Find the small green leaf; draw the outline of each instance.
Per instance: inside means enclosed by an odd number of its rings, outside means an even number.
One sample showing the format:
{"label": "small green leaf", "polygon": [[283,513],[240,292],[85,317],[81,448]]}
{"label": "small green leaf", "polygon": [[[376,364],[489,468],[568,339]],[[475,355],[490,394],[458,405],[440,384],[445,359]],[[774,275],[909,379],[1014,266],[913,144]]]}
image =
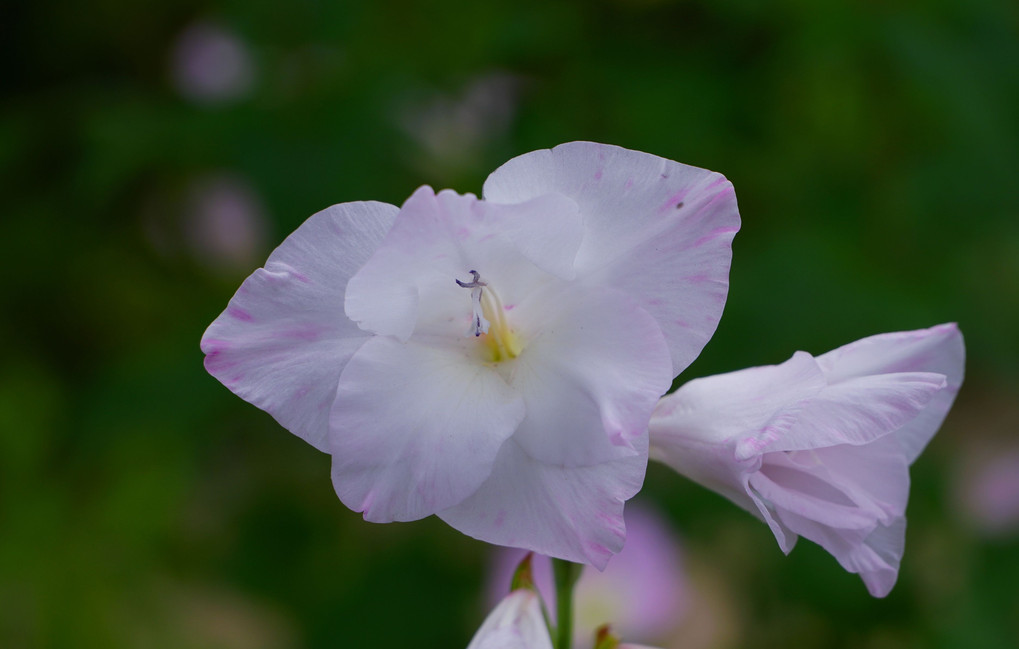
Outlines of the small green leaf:
{"label": "small green leaf", "polygon": [[529,552],[520,563],[515,570],[511,583],[511,592],[520,589],[535,590],[532,572],[532,560],[533,552]]}

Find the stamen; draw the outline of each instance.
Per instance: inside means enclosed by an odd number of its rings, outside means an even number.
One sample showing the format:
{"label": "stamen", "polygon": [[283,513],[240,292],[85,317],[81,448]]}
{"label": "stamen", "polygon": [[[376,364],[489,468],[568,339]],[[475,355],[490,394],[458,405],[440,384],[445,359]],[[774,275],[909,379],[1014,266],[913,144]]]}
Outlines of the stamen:
{"label": "stamen", "polygon": [[517,357],[521,351],[521,343],[507,322],[505,311],[497,293],[482,280],[479,272],[471,269],[472,280],[466,282],[456,279],[457,286],[471,290],[472,308],[472,319],[467,334],[476,337],[486,334],[482,342],[489,351],[490,361],[496,363]]}
{"label": "stamen", "polygon": [[472,310],[472,321],[471,326],[468,330],[468,336],[472,333],[475,337],[479,337],[483,333],[487,334],[490,328],[490,324],[483,314],[483,308],[481,303],[483,287],[488,285],[480,280],[480,274],[475,270],[470,270],[473,279],[469,282],[463,282],[457,279],[455,281],[461,288],[471,288]]}

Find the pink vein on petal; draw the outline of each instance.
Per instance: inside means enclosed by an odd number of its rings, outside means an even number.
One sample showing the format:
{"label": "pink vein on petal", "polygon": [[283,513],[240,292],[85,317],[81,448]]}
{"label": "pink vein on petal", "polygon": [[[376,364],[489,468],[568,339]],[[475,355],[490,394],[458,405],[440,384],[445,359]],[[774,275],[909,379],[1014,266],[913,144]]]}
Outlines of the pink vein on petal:
{"label": "pink vein on petal", "polygon": [[696,240],[691,247],[695,248],[711,241],[722,235],[737,232],[740,228],[728,226],[714,229],[712,231]]}
{"label": "pink vein on petal", "polygon": [[685,189],[684,189],[671,196],[659,209],[659,214],[661,214],[678,207],[682,205],[683,200],[689,192]]}
{"label": "pink vein on petal", "polygon": [[247,322],[251,322],[254,319],[250,313],[240,307],[234,306],[228,306],[227,310],[227,314],[235,319]]}

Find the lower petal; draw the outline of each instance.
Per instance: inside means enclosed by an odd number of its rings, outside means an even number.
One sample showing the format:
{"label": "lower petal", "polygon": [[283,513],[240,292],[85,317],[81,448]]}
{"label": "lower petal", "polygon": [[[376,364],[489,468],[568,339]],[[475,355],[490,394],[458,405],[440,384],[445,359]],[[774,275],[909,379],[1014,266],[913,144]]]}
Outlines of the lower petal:
{"label": "lower petal", "polygon": [[603,568],[611,557],[622,548],[625,538],[624,505],[642,486],[646,465],[647,441],[645,436],[634,440],[637,455],[590,466],[571,468],[539,462],[524,452],[513,438],[503,445],[489,479],[467,500],[438,514],[444,521],[467,535],[489,543],[532,550],[538,553]]}
{"label": "lower petal", "polygon": [[330,449],[333,454],[333,482],[340,499],[351,509],[364,512],[365,519],[374,522],[418,519],[457,504],[472,493],[488,478],[502,443],[511,436],[524,416],[524,403],[496,372],[480,364],[468,353],[455,348],[434,348],[384,337],[371,338],[352,358],[340,377],[336,399],[330,418]]}
{"label": "lower petal", "polygon": [[[803,453],[776,453],[765,456],[765,470],[750,480],[767,500],[767,505],[786,534],[800,535],[820,545],[835,557],[846,570],[860,574],[872,595],[883,598],[895,583],[904,545],[905,510],[909,487],[908,466],[893,439],[886,437],[864,446],[840,446],[810,452],[816,464],[809,466],[811,458],[803,459]],[[764,477],[768,465],[777,463],[789,469],[799,466],[801,475],[809,474],[825,484],[820,488],[811,488],[803,478],[794,483],[787,473],[783,481],[773,471],[768,478]]]}
{"label": "lower petal", "polygon": [[527,415],[513,438],[528,455],[541,462],[572,467],[598,464],[636,454],[630,440],[645,437],[650,417],[661,395],[670,387],[672,376],[668,347],[655,320],[624,294],[607,290],[573,292],[551,291],[529,304],[526,326],[539,332],[515,361],[510,380],[526,401]]}
{"label": "lower petal", "polygon": [[895,584],[904,549],[906,520],[902,517],[894,519],[887,524],[877,524],[866,530],[844,530],[827,527],[812,520],[788,513],[783,513],[783,521],[799,534],[815,542],[835,557],[845,570],[860,575],[871,595],[877,597],[885,597]]}

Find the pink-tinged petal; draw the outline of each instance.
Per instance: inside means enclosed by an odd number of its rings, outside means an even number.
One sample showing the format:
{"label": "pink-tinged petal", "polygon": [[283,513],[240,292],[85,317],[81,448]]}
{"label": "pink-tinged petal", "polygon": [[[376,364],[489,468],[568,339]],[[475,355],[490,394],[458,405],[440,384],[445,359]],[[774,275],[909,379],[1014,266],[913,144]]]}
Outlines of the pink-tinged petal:
{"label": "pink-tinged petal", "polygon": [[[909,467],[893,436],[887,436],[861,446],[835,446],[805,453],[767,453],[761,475],[768,474],[764,480],[781,481],[784,492],[773,490],[769,503],[775,514],[790,531],[813,541],[835,556],[847,571],[859,574],[871,595],[881,597],[888,594],[896,582],[905,545],[906,503],[909,497]],[[811,472],[825,483],[823,488],[807,491],[775,472],[767,469],[776,462],[787,466],[798,464],[805,475]],[[751,478],[751,484],[761,483]]]}
{"label": "pink-tinged petal", "polygon": [[682,475],[721,494],[768,524],[783,550],[790,552],[797,537],[775,518],[748,483],[750,477],[761,468],[761,449],[782,439],[795,423],[799,413],[826,385],[820,369],[809,354],[798,352],[791,359],[779,365],[758,367],[692,380],[661,400],[653,413],[649,426],[652,458],[668,465]]}
{"label": "pink-tinged petal", "polygon": [[751,449],[739,449],[736,454],[742,459],[756,453],[774,451],[792,451],[821,448],[843,444],[860,445],[897,431],[916,418],[945,386],[945,377],[939,374],[914,372],[855,377],[826,387],[797,409],[794,423],[768,443]]}
{"label": "pink-tinged petal", "polygon": [[893,520],[888,524],[879,523],[869,530],[845,530],[824,526],[810,519],[786,512],[784,518],[803,536],[816,542],[837,559],[842,567],[849,572],[859,574],[871,595],[875,597],[885,597],[896,583],[901,560],[904,552],[906,519],[902,517]]}
{"label": "pink-tinged petal", "polygon": [[604,568],[609,559],[622,548],[625,537],[623,514],[624,503],[641,488],[646,467],[646,438],[632,440],[639,454],[591,466],[570,468],[542,463],[527,455],[512,438],[503,445],[489,479],[469,498],[455,507],[439,512],[439,517],[463,533],[489,543],[532,550],[538,553]]}
{"label": "pink-tinged petal", "polygon": [[663,400],[656,410],[655,418],[668,426],[697,431],[700,439],[735,442],[736,459],[742,461],[769,451],[793,451],[845,444],[863,444],[896,430],[914,419],[944,386],[944,377],[938,374],[917,372],[854,377],[830,386],[820,366],[808,353],[799,352],[781,365],[757,367],[691,381]]}
{"label": "pink-tinged petal", "polygon": [[660,431],[658,436],[652,435],[652,446],[668,440],[671,431],[682,431],[682,437],[695,438],[701,443],[737,443],[737,456],[743,460],[786,434],[800,408],[824,389],[826,384],[820,369],[809,354],[798,352],[790,359],[779,365],[755,367],[733,372],[692,380],[661,400],[655,410],[652,421],[652,431]]}
{"label": "pink-tinged petal", "polygon": [[240,397],[270,413],[279,423],[320,450],[327,450],[328,418],[341,370],[368,335],[345,317],[343,310],[344,290],[348,279],[367,261],[389,229],[398,210],[395,206],[372,202],[338,204],[310,217],[271,254],[264,266],[245,280],[223,313],[207,328],[201,343],[207,370]]}
{"label": "pink-tinged petal", "polygon": [[810,451],[768,453],[764,457],[760,470],[749,477],[750,486],[764,501],[777,517],[793,531],[820,543],[815,535],[792,523],[791,514],[811,520],[813,524],[831,530],[845,531],[861,538],[879,523],[888,524],[904,515],[909,488],[908,467],[892,440],[885,438],[864,446],[839,446]]}
{"label": "pink-tinged petal", "polygon": [[553,191],[568,196],[579,205],[586,233],[576,260],[577,278],[626,291],[658,321],[671,351],[674,375],[682,371],[699,353],[716,328],[727,296],[732,238],[741,226],[732,185],[720,174],[670,161],[653,155],[590,142],[572,142],[547,150],[534,151],[510,160],[490,175],[483,188],[486,200],[501,203],[518,203]]}
{"label": "pink-tinged petal", "polygon": [[672,376],[667,347],[655,320],[626,296],[613,291],[592,289],[580,292],[550,291],[530,303],[520,320],[534,335],[511,368],[510,383],[524,397],[528,413],[513,439],[526,453],[539,462],[569,467],[590,465],[636,454],[630,440],[646,437],[648,421],[659,397],[669,388]]}
{"label": "pink-tinged petal", "polygon": [[489,615],[474,636],[467,649],[553,649],[549,631],[544,619],[540,597],[534,590],[520,589],[510,593]]}
{"label": "pink-tinged petal", "polygon": [[902,517],[893,521],[888,525],[879,525],[867,536],[862,545],[864,550],[848,554],[846,560],[840,560],[841,565],[849,571],[860,575],[871,595],[875,597],[886,597],[897,582],[899,568],[905,547],[906,518]]}
{"label": "pink-tinged petal", "polygon": [[[748,474],[756,471],[760,464],[759,458],[741,462],[736,460],[731,444],[700,438],[696,429],[687,430],[679,427],[683,420],[676,418],[659,418],[656,412],[649,425],[650,458],[665,464],[683,476],[722,495],[749,512],[758,515],[758,508],[744,484]],[[663,403],[674,395],[670,395],[663,399]]]}
{"label": "pink-tinged petal", "polygon": [[489,476],[499,450],[524,418],[524,402],[495,371],[476,361],[466,343],[462,349],[436,348],[377,336],[366,342],[350,360],[340,378],[330,419],[333,484],[340,498],[351,509],[364,512],[365,519],[374,522],[415,520],[457,504],[473,493]]}
{"label": "pink-tinged petal", "polygon": [[[345,306],[346,314],[366,330],[405,341],[422,326],[436,325],[431,332],[453,330],[462,335],[471,312],[463,307],[468,297],[455,280],[469,281],[472,269],[479,272],[482,280],[499,293],[506,304],[516,304],[550,277],[572,278],[575,257],[584,230],[574,202],[558,194],[543,195],[519,205],[505,206],[486,203],[469,194],[462,196],[447,190],[436,195],[429,187],[421,187],[404,203],[390,232],[372,257],[348,283]],[[463,323],[450,327],[448,322],[461,319]]]}
{"label": "pink-tinged petal", "polygon": [[913,420],[900,428],[896,436],[910,463],[914,461],[940,427],[953,403],[964,377],[965,351],[963,338],[956,324],[949,323],[922,330],[881,334],[862,339],[817,357],[830,383],[868,375],[901,372],[929,372],[945,375],[947,386],[934,396],[923,411]]}
{"label": "pink-tinged petal", "polygon": [[[770,505],[768,500],[751,484],[751,479],[758,478],[758,474],[755,470],[744,473],[740,477],[743,492],[746,498],[732,499],[736,503],[766,523],[776,539],[782,552],[788,555],[796,545],[799,536],[787,526],[785,522],[777,514]],[[747,506],[747,501],[751,503]]]}

